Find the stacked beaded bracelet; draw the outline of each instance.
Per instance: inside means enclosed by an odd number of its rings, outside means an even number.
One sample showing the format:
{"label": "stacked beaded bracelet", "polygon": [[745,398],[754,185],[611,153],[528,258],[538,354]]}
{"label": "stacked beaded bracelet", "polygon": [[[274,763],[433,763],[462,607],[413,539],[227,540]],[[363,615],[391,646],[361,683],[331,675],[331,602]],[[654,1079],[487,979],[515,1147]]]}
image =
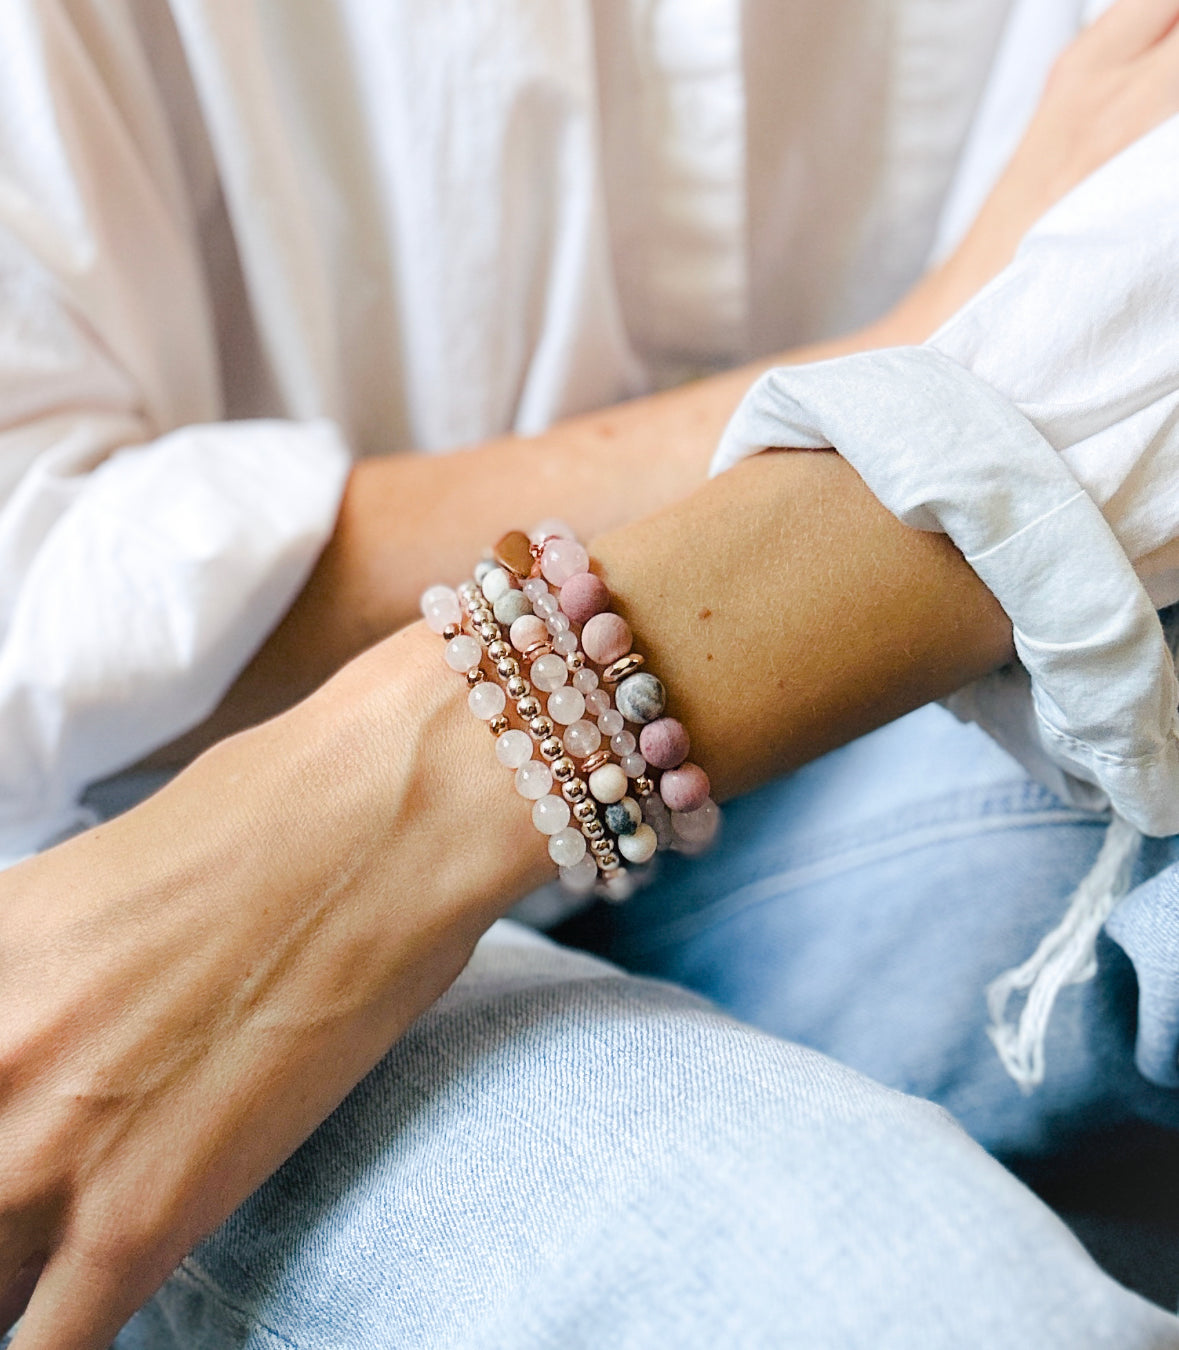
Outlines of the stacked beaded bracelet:
{"label": "stacked beaded bracelet", "polygon": [[587,552],[560,522],[544,522],[530,537],[516,530],[504,536],[458,591],[439,585],[423,594],[421,607],[428,626],[446,638],[446,663],[467,677],[471,710],[490,725],[500,762],[515,772],[516,791],[533,802],[533,824],[549,838],[549,851],[567,888],[579,892],[594,890],[610,900],[627,899],[658,848],[697,853],[712,843],[720,821],[704,769],[687,762],[689,738],[680,721],[664,715],[667,694],[661,681],[643,668],[644,658],[632,648],[632,633],[624,618],[610,611],[607,587],[590,569]]}

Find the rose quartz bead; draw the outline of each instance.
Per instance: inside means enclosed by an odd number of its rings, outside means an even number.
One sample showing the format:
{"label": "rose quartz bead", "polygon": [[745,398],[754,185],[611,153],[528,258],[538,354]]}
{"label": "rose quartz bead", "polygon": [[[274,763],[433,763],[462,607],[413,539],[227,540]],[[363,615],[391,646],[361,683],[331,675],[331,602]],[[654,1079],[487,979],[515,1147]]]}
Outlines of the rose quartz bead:
{"label": "rose quartz bead", "polygon": [[561,587],[575,575],[588,571],[589,562],[588,554],[582,545],[571,539],[558,538],[550,540],[545,546],[541,558],[541,573],[553,585]]}
{"label": "rose quartz bead", "polygon": [[644,726],[639,734],[639,749],[649,764],[658,769],[673,769],[682,763],[689,752],[690,744],[687,731],[679,721],[666,716]]}
{"label": "rose quartz bead", "polygon": [[509,636],[512,646],[521,654],[534,644],[546,640],[547,632],[544,620],[533,614],[518,617],[510,626]]}
{"label": "rose quartz bead", "polygon": [[610,664],[631,651],[632,634],[628,624],[618,615],[607,612],[595,615],[586,622],[582,631],[582,648],[591,661],[604,666]]}
{"label": "rose quartz bead", "polygon": [[575,538],[573,529],[565,522],[559,518],[549,517],[538,522],[529,533],[530,543],[539,544],[551,537],[558,537],[571,540]]}
{"label": "rose quartz bead", "polygon": [[562,611],[575,623],[582,624],[609,608],[609,590],[598,576],[588,571],[573,575],[561,588],[559,598]]}
{"label": "rose quartz bead", "polygon": [[672,811],[689,812],[699,809],[709,798],[710,786],[708,777],[703,769],[692,763],[685,763],[678,768],[665,771],[661,777],[659,787],[663,801]]}
{"label": "rose quartz bead", "polygon": [[606,690],[594,687],[586,696],[586,707],[588,712],[595,717],[602,715],[610,708],[610,697]]}

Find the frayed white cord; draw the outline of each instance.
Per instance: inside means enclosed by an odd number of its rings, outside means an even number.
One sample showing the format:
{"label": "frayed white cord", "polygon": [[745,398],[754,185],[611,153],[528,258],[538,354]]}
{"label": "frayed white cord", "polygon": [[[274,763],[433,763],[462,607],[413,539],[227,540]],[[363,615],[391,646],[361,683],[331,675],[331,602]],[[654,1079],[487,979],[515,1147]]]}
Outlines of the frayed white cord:
{"label": "frayed white cord", "polygon": [[[1074,892],[1062,922],[1043,939],[1032,956],[1020,966],[1001,975],[988,986],[986,995],[991,1024],[987,1030],[1005,1069],[1025,1094],[1042,1083],[1044,1076],[1044,1045],[1048,1025],[1058,993],[1065,985],[1084,982],[1096,974],[1096,941],[1102,925],[1127,891],[1142,837],[1139,831],[1115,814],[1093,867]],[[1017,1021],[1006,1017],[1007,1004],[1013,995],[1026,990],[1027,995]]]}

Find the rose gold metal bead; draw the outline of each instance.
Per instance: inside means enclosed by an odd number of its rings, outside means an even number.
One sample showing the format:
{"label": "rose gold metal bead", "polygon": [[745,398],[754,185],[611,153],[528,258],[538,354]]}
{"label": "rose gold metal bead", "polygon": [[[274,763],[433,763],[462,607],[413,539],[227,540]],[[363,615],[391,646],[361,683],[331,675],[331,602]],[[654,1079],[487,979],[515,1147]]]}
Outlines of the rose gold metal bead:
{"label": "rose gold metal bead", "polygon": [[496,668],[498,673],[502,679],[507,680],[520,674],[521,670],[520,664],[518,660],[511,656],[506,656],[497,662]]}
{"label": "rose gold metal bead", "polygon": [[564,754],[564,747],[560,738],[554,735],[543,740],[539,747],[543,758],[550,761],[559,759]]}
{"label": "rose gold metal bead", "polygon": [[634,779],[632,785],[633,790],[635,794],[641,797],[647,797],[652,795],[655,790],[655,785],[653,781],[649,776],[644,775]]}
{"label": "rose gold metal bead", "polygon": [[457,588],[457,593],[462,600],[466,601],[474,598],[478,593],[478,585],[472,579],[468,579],[460,584]]}
{"label": "rose gold metal bead", "polygon": [[466,680],[468,684],[472,688],[485,680],[486,676],[482,667],[474,667],[466,672]]}
{"label": "rose gold metal bead", "polygon": [[602,684],[615,684],[632,674],[645,664],[645,658],[637,653],[631,652],[613,663],[603,670],[600,677]]}
{"label": "rose gold metal bead", "polygon": [[577,650],[566,657],[566,663],[567,667],[572,673],[584,667],[586,659],[583,652]]}
{"label": "rose gold metal bead", "polygon": [[461,634],[461,626],[454,624],[449,624],[444,629],[442,635],[444,640],[449,641]]}
{"label": "rose gold metal bead", "polygon": [[468,612],[473,622],[478,623],[488,622],[494,620],[494,614],[492,608],[481,600],[469,606]]}
{"label": "rose gold metal bead", "polygon": [[508,696],[514,700],[518,700],[526,696],[532,690],[529,682],[521,675],[515,675],[507,679],[505,688]]}
{"label": "rose gold metal bead", "polygon": [[525,721],[530,721],[540,716],[543,711],[539,700],[534,694],[530,694],[519,700],[516,705],[516,710],[521,719]]}
{"label": "rose gold metal bead", "polygon": [[618,854],[614,852],[599,855],[595,854],[595,860],[598,864],[600,870],[604,873],[615,871],[620,867],[621,860]]}
{"label": "rose gold metal bead", "polygon": [[552,654],[553,649],[550,643],[546,641],[540,641],[529,646],[523,654],[523,660],[530,665],[542,655]]}
{"label": "rose gold metal bead", "polygon": [[599,819],[595,818],[581,824],[581,832],[588,839],[592,841],[602,838],[605,832],[605,827]]}
{"label": "rose gold metal bead", "polygon": [[590,849],[596,858],[601,858],[614,852],[614,843],[612,838],[601,836],[590,840]]}
{"label": "rose gold metal bead", "polygon": [[554,735],[555,729],[552,721],[546,716],[542,715],[530,720],[529,729],[532,736],[538,741],[543,741]]}
{"label": "rose gold metal bead", "polygon": [[587,777],[595,771],[611,761],[610,751],[602,747],[590,754],[583,762],[581,771]]}
{"label": "rose gold metal bead", "polygon": [[580,778],[575,778],[562,784],[562,795],[569,803],[576,803],[585,799],[588,793],[588,788],[584,780]]}
{"label": "rose gold metal bead", "polygon": [[597,804],[592,798],[588,797],[574,805],[573,814],[580,824],[584,824],[598,818]]}
{"label": "rose gold metal bead", "polygon": [[497,738],[510,729],[510,721],[505,715],[501,713],[492,718],[488,723],[491,733]]}
{"label": "rose gold metal bead", "polygon": [[563,756],[555,761],[552,766],[552,773],[555,780],[562,783],[569,782],[577,776],[577,767],[572,759],[567,756]]}
{"label": "rose gold metal bead", "polygon": [[501,637],[491,643],[488,648],[488,655],[494,661],[498,662],[511,654],[512,650],[509,643],[505,641]]}
{"label": "rose gold metal bead", "polygon": [[481,640],[486,644],[490,644],[500,639],[500,631],[498,625],[492,621],[486,621],[478,623],[476,631]]}

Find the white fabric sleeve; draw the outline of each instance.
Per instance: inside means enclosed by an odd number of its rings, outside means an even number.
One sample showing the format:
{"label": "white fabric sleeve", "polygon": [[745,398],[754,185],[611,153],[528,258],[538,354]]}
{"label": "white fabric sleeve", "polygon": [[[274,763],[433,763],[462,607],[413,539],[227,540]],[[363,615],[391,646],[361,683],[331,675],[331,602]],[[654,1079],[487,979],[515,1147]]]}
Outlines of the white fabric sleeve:
{"label": "white fabric sleeve", "polygon": [[40,846],[82,817],[76,802],[85,785],[129,764],[205,717],[296,594],[332,528],[349,462],[343,440],[332,423],[223,422],[217,343],[197,245],[198,224],[144,55],[122,7],[85,8],[85,43],[68,8],[55,0],[10,0],[0,8],[0,858],[10,859]]}
{"label": "white fabric sleeve", "polygon": [[1179,529],[1179,120],[1173,118],[1095,174],[1053,209],[1028,235],[1011,265],[921,348],[885,351],[770,372],[753,387],[726,430],[712,466],[715,473],[766,447],[838,448],[887,507],[912,526],[948,533],[1012,619],[1020,665],[980,680],[950,701],[957,714],[979,721],[1049,786],[1080,806],[1112,806],[1146,834],[1179,833],[1179,681],[1154,606],[1176,601],[1175,546]]}

